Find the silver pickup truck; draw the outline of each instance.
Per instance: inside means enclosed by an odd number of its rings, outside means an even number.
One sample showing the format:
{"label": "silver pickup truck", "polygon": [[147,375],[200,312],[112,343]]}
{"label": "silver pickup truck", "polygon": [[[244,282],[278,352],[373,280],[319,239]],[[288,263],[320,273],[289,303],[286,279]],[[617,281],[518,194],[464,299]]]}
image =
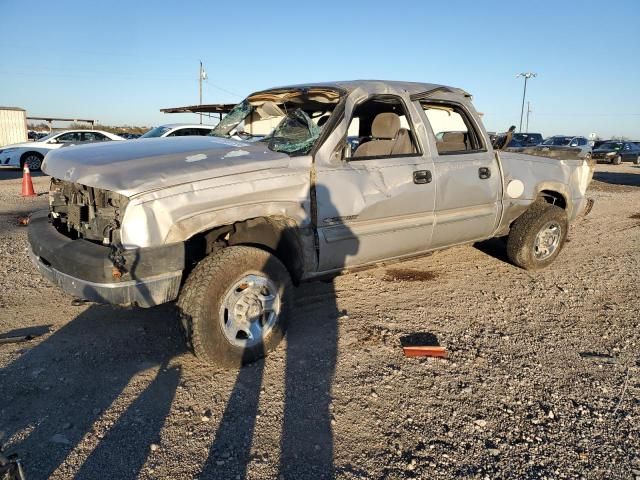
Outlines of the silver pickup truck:
{"label": "silver pickup truck", "polygon": [[369,265],[403,259],[446,247],[505,236],[508,259],[525,270],[545,267],[553,261],[565,243],[569,222],[587,210],[586,191],[594,171],[588,160],[564,160],[493,151],[470,95],[461,89],[432,84],[378,81],[348,81],[276,88],[251,94],[222,119],[210,136],[149,139],[82,146],[49,152],[42,169],[52,176],[49,211],[32,216],[29,233],[32,258],[41,273],[70,294],[93,301],[149,307],[178,299],[177,305],[189,344],[198,356],[212,363],[235,365],[262,357],[280,341],[291,313],[291,285]]}

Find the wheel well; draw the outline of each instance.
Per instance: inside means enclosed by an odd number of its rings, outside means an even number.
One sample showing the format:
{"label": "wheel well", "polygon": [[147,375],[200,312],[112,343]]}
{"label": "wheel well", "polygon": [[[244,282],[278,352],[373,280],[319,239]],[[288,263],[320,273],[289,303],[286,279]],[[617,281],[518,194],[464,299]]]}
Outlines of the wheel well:
{"label": "wheel well", "polygon": [[304,268],[304,254],[296,223],[284,217],[260,217],[239,222],[230,225],[220,226],[207,231],[196,234],[185,242],[187,265],[192,266],[212,252],[228,246],[244,245],[262,249],[274,254],[285,266],[288,270],[294,283],[297,284],[302,276]]}
{"label": "wheel well", "polygon": [[40,158],[44,158],[44,156],[40,153],[36,151],[28,151],[21,155],[21,160],[24,160],[25,157],[31,154],[34,154],[40,157]]}
{"label": "wheel well", "polygon": [[550,190],[543,190],[538,194],[538,198],[541,199],[550,204],[555,205],[565,210],[567,205],[566,200],[562,194],[558,192]]}

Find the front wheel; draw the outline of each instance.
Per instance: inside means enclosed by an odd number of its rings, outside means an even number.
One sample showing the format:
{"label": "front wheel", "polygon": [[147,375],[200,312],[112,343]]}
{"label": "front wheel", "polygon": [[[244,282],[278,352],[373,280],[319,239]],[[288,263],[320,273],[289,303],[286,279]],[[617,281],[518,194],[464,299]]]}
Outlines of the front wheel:
{"label": "front wheel", "polygon": [[285,266],[273,254],[256,248],[243,246],[226,247],[211,255],[200,262],[189,276],[180,295],[178,306],[187,342],[197,357],[209,363],[227,367],[237,367],[263,357],[277,346],[285,332],[293,295],[290,276]]}
{"label": "front wheel", "polygon": [[568,231],[568,221],[566,213],[563,209],[557,206],[548,204],[543,201],[537,201],[524,214],[515,221],[511,228],[507,242],[507,256],[516,265],[526,270],[535,270],[547,267],[559,254],[565,242]]}
{"label": "front wheel", "polygon": [[614,157],[612,161],[612,164],[616,165],[620,165],[622,162],[622,157],[619,155],[618,155]]}

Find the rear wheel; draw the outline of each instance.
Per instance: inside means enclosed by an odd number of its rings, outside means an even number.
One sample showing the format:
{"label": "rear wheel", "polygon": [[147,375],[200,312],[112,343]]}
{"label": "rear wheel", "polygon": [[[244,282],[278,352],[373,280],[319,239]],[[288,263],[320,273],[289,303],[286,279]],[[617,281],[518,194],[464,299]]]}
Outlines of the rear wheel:
{"label": "rear wheel", "polygon": [[568,221],[566,213],[562,208],[548,204],[543,201],[537,201],[520,217],[512,224],[507,243],[507,256],[516,265],[526,270],[535,270],[543,268],[553,262],[560,252],[565,242],[568,231]]}
{"label": "rear wheel", "polygon": [[21,168],[24,168],[24,164],[28,166],[30,171],[39,171],[41,168],[43,157],[42,155],[36,152],[28,152],[22,156],[21,161]]}
{"label": "rear wheel", "polygon": [[635,158],[634,163],[636,165],[640,165],[640,155],[639,155]]}
{"label": "rear wheel", "polygon": [[292,302],[292,284],[286,267],[271,253],[252,247],[236,246],[222,249],[201,261],[187,279],[178,302],[182,323],[189,345],[197,357],[209,363],[229,367],[237,367],[263,357],[277,346],[284,334]]}

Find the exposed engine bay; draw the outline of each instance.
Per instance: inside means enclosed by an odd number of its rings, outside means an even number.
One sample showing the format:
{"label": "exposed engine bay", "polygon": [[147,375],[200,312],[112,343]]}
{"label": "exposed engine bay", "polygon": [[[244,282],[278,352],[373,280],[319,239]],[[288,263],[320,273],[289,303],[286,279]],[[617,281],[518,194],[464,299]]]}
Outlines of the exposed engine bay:
{"label": "exposed engine bay", "polygon": [[56,230],[72,239],[81,238],[107,245],[120,244],[120,226],[128,198],[118,193],[53,178],[51,182],[49,197],[50,209],[50,218]]}

